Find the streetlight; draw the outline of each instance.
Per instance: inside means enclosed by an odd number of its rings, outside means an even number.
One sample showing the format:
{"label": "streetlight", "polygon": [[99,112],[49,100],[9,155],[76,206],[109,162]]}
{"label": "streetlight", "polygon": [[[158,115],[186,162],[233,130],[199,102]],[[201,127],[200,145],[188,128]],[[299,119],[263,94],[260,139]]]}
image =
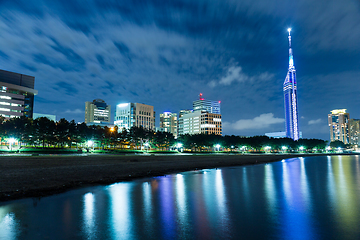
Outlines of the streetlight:
{"label": "streetlight", "polygon": [[246,146],[243,146],[239,149],[244,152],[246,150]]}
{"label": "streetlight", "polygon": [[94,152],[94,141],[90,140],[88,142],[87,140],[87,145],[88,147],[92,147]]}
{"label": "streetlight", "polygon": [[149,147],[149,143],[147,142],[143,145],[146,147],[146,152],[148,147]]}
{"label": "streetlight", "polygon": [[264,149],[266,151],[270,151],[271,149],[271,147],[269,146],[265,146]]}
{"label": "streetlight", "polygon": [[[111,149],[111,144],[112,138],[111,140],[114,130],[115,132],[115,128],[113,127],[111,127],[110,130],[110,147]],[[115,146],[114,144],[114,148],[115,150]]]}
{"label": "streetlight", "polygon": [[221,148],[220,144],[216,144],[215,147],[217,150],[218,151],[220,151],[220,146]]}
{"label": "streetlight", "polygon": [[302,147],[301,145],[299,148],[300,151],[303,151],[304,149],[303,145]]}
{"label": "streetlight", "polygon": [[9,138],[8,141],[10,144],[10,151],[12,151],[12,144],[16,142],[16,139],[14,138]]}

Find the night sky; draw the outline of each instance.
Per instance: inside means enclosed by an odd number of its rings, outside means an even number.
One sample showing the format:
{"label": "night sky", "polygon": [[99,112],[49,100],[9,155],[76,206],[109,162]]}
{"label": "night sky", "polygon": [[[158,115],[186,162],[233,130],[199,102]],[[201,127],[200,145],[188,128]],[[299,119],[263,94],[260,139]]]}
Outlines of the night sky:
{"label": "night sky", "polygon": [[57,119],[64,118],[83,122],[85,103],[99,97],[112,106],[112,119],[116,103],[137,102],[153,105],[157,115],[156,126],[160,125],[158,114],[167,111],[178,112],[182,109],[190,109],[201,91],[206,99],[220,100],[223,120],[223,134],[252,136],[274,131],[284,131],[284,106],[282,85],[288,69],[288,27],[292,28],[292,44],[297,72],[300,127],[304,138],[318,138],[329,140],[329,132],[327,124],[327,114],[335,108],[347,108],[351,118],[360,118],[359,94],[360,90],[360,2],[353,0],[302,0],[298,1],[278,0],[182,0],[80,1],[68,0],[36,1],[2,0],[0,4],[0,69],[22,73],[35,76],[35,88],[39,93],[35,98],[35,113],[56,114]]}

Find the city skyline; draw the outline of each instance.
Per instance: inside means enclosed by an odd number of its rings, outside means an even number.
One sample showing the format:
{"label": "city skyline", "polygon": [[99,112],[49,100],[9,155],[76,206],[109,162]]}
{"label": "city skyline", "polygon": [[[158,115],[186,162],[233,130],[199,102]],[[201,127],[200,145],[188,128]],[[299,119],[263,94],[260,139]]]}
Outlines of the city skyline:
{"label": "city skyline", "polygon": [[[349,0],[345,3],[322,1],[315,3],[306,0],[295,3],[284,1],[269,2],[265,1],[233,3],[232,1],[194,2],[184,0],[161,4],[156,1],[116,3],[100,1],[94,1],[84,6],[78,1],[16,1],[2,1],[1,8],[0,65],[2,69],[36,77],[35,88],[39,93],[35,98],[34,112],[52,114],[69,120],[84,121],[84,102],[98,98],[114,106],[124,102],[138,102],[152,105],[157,113],[168,111],[177,112],[182,109],[191,109],[191,103],[199,92],[203,92],[207,99],[216,99],[222,102],[223,133],[247,136],[262,135],[266,132],[284,131],[284,110],[282,83],[285,76],[284,69],[287,65],[287,53],[286,28],[291,27],[296,40],[293,44],[296,51],[295,61],[298,70],[299,124],[304,138],[318,138],[329,140],[327,114],[332,109],[346,108],[354,118],[360,118],[357,96],[360,89],[356,81],[360,76],[359,66],[358,25],[360,18],[358,14],[359,3]],[[160,117],[156,116],[156,127]]]}

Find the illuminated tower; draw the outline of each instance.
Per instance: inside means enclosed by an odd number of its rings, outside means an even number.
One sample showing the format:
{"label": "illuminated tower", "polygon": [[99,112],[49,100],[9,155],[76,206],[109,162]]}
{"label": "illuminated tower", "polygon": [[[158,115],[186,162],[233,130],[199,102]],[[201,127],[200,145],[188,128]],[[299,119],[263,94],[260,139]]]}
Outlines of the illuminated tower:
{"label": "illuminated tower", "polygon": [[299,140],[298,112],[297,89],[296,72],[293,59],[293,55],[291,45],[291,34],[290,36],[291,28],[288,29],[289,35],[288,37],[289,41],[289,66],[287,74],[283,86],[284,95],[285,111],[286,137],[291,138],[294,140]]}

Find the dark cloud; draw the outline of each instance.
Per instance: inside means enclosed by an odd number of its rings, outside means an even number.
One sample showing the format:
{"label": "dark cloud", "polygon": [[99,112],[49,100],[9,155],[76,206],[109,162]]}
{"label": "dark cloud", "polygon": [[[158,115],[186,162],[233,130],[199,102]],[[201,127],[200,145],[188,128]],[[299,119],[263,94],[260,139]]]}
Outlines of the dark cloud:
{"label": "dark cloud", "polygon": [[315,2],[310,0],[293,1],[279,0],[269,1],[237,0],[174,0],[170,1],[156,0],[137,0],[129,1],[101,0],[83,1],[63,0],[1,1],[0,32],[0,60],[3,69],[36,76],[36,87],[40,94],[36,96],[35,111],[50,112],[61,117],[83,121],[84,102],[100,97],[113,106],[121,102],[141,102],[154,105],[157,114],[165,110],[177,112],[181,109],[189,109],[201,91],[207,99],[221,100],[225,134],[255,135],[282,130],[284,117],[282,87],[288,64],[287,27],[293,27],[293,47],[298,80],[300,127],[304,137],[316,137],[328,139],[327,114],[334,108],[348,108],[351,117],[358,118],[359,103],[356,97],[360,89],[357,82],[360,77],[359,64],[360,14],[360,2],[351,0],[340,1],[332,0],[320,0]]}
{"label": "dark cloud", "polygon": [[56,89],[64,89],[66,94],[70,95],[74,95],[78,93],[78,89],[74,87],[75,86],[71,84],[63,81],[61,82],[59,82],[55,83]]}

